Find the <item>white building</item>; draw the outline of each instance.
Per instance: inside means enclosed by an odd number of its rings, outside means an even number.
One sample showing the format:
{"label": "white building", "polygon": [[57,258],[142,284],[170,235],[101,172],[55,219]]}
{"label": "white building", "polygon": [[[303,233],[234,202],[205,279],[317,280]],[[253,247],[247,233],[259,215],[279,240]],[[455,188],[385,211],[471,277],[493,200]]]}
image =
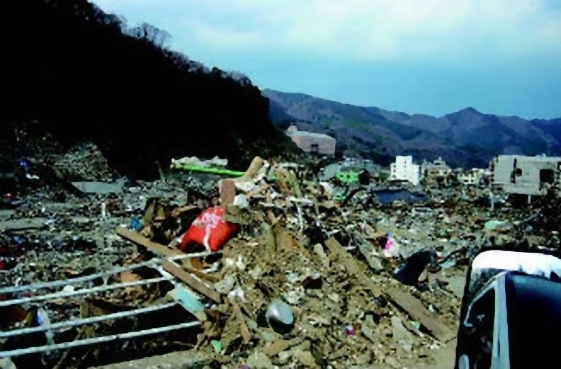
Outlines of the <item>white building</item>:
{"label": "white building", "polygon": [[422,175],[432,179],[439,177],[446,177],[451,173],[451,169],[440,156],[438,159],[431,163],[426,161],[421,165],[421,169]]}
{"label": "white building", "polygon": [[390,169],[390,180],[401,180],[408,181],[414,185],[419,185],[421,178],[421,173],[420,166],[413,163],[413,159],[412,156],[396,156],[396,162],[391,164]]}
{"label": "white building", "polygon": [[457,178],[459,182],[465,185],[478,185],[480,181],[483,176],[483,170],[476,169],[472,169],[470,170],[466,170],[459,173]]}

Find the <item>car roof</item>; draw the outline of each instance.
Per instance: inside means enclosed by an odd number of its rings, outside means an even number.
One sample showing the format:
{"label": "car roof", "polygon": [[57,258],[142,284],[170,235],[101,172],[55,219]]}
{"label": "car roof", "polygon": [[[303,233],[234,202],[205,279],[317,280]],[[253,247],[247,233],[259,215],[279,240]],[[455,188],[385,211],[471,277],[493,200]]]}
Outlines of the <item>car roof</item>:
{"label": "car roof", "polygon": [[537,303],[545,303],[554,305],[558,305],[561,314],[561,283],[544,277],[526,274],[519,272],[507,272],[504,276],[506,291],[507,296],[515,294],[519,298],[531,299]]}

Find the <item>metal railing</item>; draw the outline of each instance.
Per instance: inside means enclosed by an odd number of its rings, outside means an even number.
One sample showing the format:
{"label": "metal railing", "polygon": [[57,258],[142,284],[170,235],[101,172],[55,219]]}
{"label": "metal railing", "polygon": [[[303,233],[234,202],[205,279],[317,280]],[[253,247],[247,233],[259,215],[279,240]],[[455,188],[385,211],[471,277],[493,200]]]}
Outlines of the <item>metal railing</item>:
{"label": "metal railing", "polygon": [[[109,321],[146,314],[180,305],[199,320],[137,331],[79,339],[69,342],[57,343],[52,339],[48,339],[46,345],[5,351],[0,351],[0,358],[4,358],[51,351],[118,340],[123,340],[197,326],[201,320],[206,319],[205,306],[201,301],[200,296],[180,282],[172,275],[166,272],[162,266],[164,259],[172,262],[182,259],[209,256],[209,252],[193,253],[165,258],[155,258],[150,261],[119,267],[103,272],[77,278],[10,287],[0,288],[0,296],[10,294],[17,294],[21,297],[9,300],[0,301],[0,308],[16,305],[23,305],[47,302],[51,300],[74,299],[81,297],[90,296],[96,293],[152,284],[168,280],[175,288],[169,295],[173,301],[126,311],[84,318],[78,318],[53,323],[47,322],[38,326],[21,328],[4,331],[0,331],[0,341],[11,337],[40,332],[46,333],[94,324]],[[137,269],[144,267],[150,267],[159,272],[160,277],[137,281],[108,284],[109,277],[116,274]],[[37,294],[39,290],[52,289],[85,284],[85,288],[75,289],[64,289],[60,292]],[[103,284],[99,286],[92,286],[93,281],[103,278]],[[193,274],[193,278],[200,280]]]}

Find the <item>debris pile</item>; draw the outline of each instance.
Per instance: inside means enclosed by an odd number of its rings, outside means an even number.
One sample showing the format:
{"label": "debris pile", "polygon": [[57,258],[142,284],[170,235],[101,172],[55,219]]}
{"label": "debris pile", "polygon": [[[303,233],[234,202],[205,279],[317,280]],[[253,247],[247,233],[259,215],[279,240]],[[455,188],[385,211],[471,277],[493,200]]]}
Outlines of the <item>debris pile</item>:
{"label": "debris pile", "polygon": [[[232,176],[197,175],[100,191],[98,185],[77,185],[85,197],[75,198],[71,194],[65,203],[51,203],[29,196],[19,208],[0,212],[0,355],[9,356],[17,368],[81,368],[191,348],[205,354],[218,364],[230,368],[361,367],[374,365],[387,368],[414,367],[430,362],[433,352],[454,337],[463,285],[463,265],[474,251],[491,243],[509,243],[525,234],[539,242],[543,241],[535,223],[532,232],[528,231],[536,209],[513,209],[506,204],[492,208],[478,203],[485,189],[475,189],[468,193],[453,188],[433,189],[426,194],[365,182],[342,182],[336,178],[320,182],[315,171],[298,164],[268,162],[256,157],[247,171]],[[405,197],[389,191],[410,191]]]}
{"label": "debris pile", "polygon": [[[55,168],[61,172],[67,180],[75,181],[92,180],[96,180],[100,181],[115,178],[117,173],[111,168],[96,145],[92,143],[84,143],[73,147],[70,151],[57,155],[51,155],[50,158],[53,163]],[[87,163],[87,165],[82,164]]]}

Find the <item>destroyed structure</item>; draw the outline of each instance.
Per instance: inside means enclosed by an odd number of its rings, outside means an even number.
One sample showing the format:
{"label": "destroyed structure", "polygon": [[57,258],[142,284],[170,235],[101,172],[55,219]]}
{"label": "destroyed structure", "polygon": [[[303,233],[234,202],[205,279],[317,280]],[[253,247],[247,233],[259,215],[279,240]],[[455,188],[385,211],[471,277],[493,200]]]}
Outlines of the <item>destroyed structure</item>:
{"label": "destroyed structure", "polygon": [[390,180],[405,181],[409,182],[416,186],[420,183],[421,179],[421,169],[419,165],[413,163],[413,156],[397,156],[395,163],[390,164]]}
{"label": "destroyed structure", "polygon": [[528,199],[531,200],[531,196],[544,195],[551,189],[558,190],[560,181],[561,161],[559,157],[508,155],[501,155],[492,160],[491,164],[492,178],[492,184],[494,188],[501,190],[508,194],[513,194],[528,195]]}
{"label": "destroyed structure", "polygon": [[372,181],[380,182],[380,167],[373,163],[372,160],[364,159],[361,160],[352,158],[346,158],[342,161],[330,164],[320,170],[319,179],[323,181],[337,177],[341,179],[348,178],[358,178],[358,175],[363,172],[367,172]]}
{"label": "destroyed structure", "polygon": [[334,156],[336,148],[336,139],[327,135],[304,131],[299,131],[297,127],[293,125],[287,129],[286,133],[300,149],[307,153],[330,156]]}
{"label": "destroyed structure", "polygon": [[[222,160],[201,161],[191,158],[174,161],[175,175],[157,182],[100,186],[92,182],[76,182],[77,188],[60,201],[58,191],[42,189],[21,199],[6,199],[0,215],[0,364],[7,368],[85,368],[183,350],[182,365],[234,368],[350,368],[354,367],[417,368],[434,363],[435,353],[455,337],[467,261],[476,250],[491,244],[507,246],[524,239],[527,244],[554,249],[561,243],[554,233],[560,230],[559,204],[549,200],[530,209],[516,209],[498,201],[494,210],[480,200],[487,192],[474,186],[464,193],[449,188],[428,190],[414,205],[407,190],[387,191],[379,184],[341,183],[335,179],[318,182],[303,165],[267,162],[257,157],[247,171],[208,177]],[[131,363],[128,367],[146,368],[149,363],[165,364],[168,356]]]}
{"label": "destroyed structure", "polygon": [[421,167],[421,174],[423,178],[426,182],[430,182],[443,181],[447,178],[452,171],[450,167],[446,163],[443,159],[439,157],[439,158],[431,163],[424,161]]}
{"label": "destroyed structure", "polygon": [[471,169],[460,169],[457,175],[457,180],[463,185],[472,186],[476,185],[480,185],[489,175],[485,169],[477,168],[473,168]]}

